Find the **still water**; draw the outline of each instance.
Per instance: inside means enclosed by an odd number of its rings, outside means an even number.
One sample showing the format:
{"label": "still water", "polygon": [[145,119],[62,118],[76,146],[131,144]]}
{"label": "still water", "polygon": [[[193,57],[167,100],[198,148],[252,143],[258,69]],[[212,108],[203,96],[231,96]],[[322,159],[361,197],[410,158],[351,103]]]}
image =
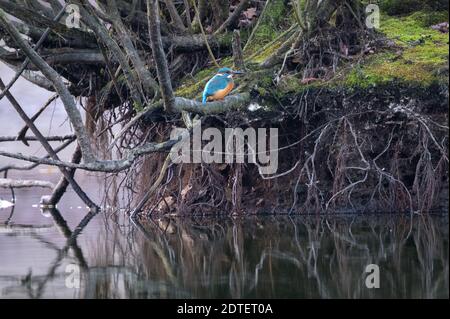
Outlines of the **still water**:
{"label": "still water", "polygon": [[[276,216],[233,218],[216,218],[201,216],[189,218],[158,218],[139,224],[130,223],[124,212],[108,209],[94,216],[86,215],[86,209],[71,191],[66,194],[58,211],[42,213],[36,205],[46,190],[33,189],[16,191],[16,206],[0,209],[0,298],[289,298],[449,298],[448,253],[448,216],[417,216],[412,220],[407,216],[356,216],[300,217]],[[380,289],[366,288],[366,266],[374,263],[380,268]],[[0,200],[10,200],[10,191],[0,189]]]}

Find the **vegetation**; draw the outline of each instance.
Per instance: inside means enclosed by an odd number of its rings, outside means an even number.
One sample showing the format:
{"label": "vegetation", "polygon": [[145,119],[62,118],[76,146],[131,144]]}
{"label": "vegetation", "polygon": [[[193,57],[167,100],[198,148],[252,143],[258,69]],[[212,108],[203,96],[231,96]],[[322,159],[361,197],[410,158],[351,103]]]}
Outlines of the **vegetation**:
{"label": "vegetation", "polygon": [[[439,207],[448,175],[448,114],[445,105],[448,100],[448,3],[444,1],[379,1],[382,11],[379,31],[365,24],[367,0],[334,0],[200,1],[113,0],[97,1],[95,6],[88,2],[70,1],[81,13],[81,28],[70,28],[62,22],[68,17],[64,7],[57,1],[48,1],[50,7],[38,3],[0,0],[0,33],[5,44],[0,50],[0,59],[30,81],[57,93],[63,102],[75,131],[83,161],[76,155],[71,163],[60,161],[55,151],[48,148],[50,158],[43,159],[4,152],[0,155],[58,166],[64,176],[58,186],[71,184],[92,209],[97,208],[77,185],[73,177],[75,169],[111,173],[128,194],[131,215],[136,216],[142,213],[229,213],[236,214],[281,211],[287,212],[378,211],[425,212]],[[277,127],[280,132],[280,175],[264,176],[256,165],[246,163],[174,165],[167,154],[178,140],[169,137],[173,125],[190,129],[199,118],[206,127]],[[247,74],[237,80],[236,95],[232,98],[203,106],[197,102],[205,85],[219,67],[232,67],[239,62],[237,53],[242,53]],[[8,98],[44,146],[46,141],[9,92],[13,82],[2,86],[1,98]],[[84,99],[88,115],[83,126],[73,97]],[[237,48],[235,29],[239,31],[244,46]],[[113,135],[110,128],[121,123],[120,134]],[[52,196],[49,204],[55,205],[59,197]],[[248,111],[249,104],[258,106],[257,111]],[[446,22],[441,29],[431,27]]]}

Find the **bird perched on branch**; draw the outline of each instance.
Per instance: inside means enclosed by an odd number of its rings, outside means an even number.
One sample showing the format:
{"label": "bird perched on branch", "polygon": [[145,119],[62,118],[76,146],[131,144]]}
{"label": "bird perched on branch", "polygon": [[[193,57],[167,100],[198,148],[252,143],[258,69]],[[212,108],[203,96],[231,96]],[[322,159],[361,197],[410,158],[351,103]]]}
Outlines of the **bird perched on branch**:
{"label": "bird perched on branch", "polygon": [[207,101],[213,101],[222,100],[233,90],[234,86],[233,75],[238,74],[244,74],[240,71],[234,71],[229,68],[221,68],[215,76],[211,79],[207,83],[203,92],[203,104],[206,104]]}

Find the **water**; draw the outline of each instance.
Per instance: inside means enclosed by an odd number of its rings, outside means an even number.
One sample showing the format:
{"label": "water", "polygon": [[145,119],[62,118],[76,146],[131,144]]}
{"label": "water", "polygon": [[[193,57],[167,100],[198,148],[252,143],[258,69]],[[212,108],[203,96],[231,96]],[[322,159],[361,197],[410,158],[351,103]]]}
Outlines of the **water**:
{"label": "water", "polygon": [[[59,211],[43,214],[35,205],[45,190],[21,190],[16,193],[17,202],[11,218],[12,206],[0,210],[0,298],[295,298],[448,298],[448,216],[416,216],[411,223],[409,216],[309,217],[266,216],[262,217],[230,218],[195,217],[189,218],[159,218],[137,225],[131,224],[122,211],[107,210],[92,217],[75,237],[70,234],[86,215],[87,211],[71,190],[66,194]],[[380,269],[380,289],[368,289],[365,284],[367,275],[366,266],[370,264],[377,264]],[[0,190],[0,198],[7,200],[10,195],[8,190]],[[79,268],[79,288],[76,280]],[[9,219],[10,225],[3,225]]]}

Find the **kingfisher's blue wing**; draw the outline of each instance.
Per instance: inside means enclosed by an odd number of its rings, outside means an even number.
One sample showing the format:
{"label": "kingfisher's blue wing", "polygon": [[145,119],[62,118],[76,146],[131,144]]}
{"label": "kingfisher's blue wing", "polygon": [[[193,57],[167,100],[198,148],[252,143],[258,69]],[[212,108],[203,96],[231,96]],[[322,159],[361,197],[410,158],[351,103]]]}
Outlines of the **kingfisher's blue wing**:
{"label": "kingfisher's blue wing", "polygon": [[220,76],[216,75],[206,84],[203,94],[203,103],[206,103],[206,99],[210,96],[212,95],[219,90],[222,90],[226,88],[228,84],[228,81],[224,78]]}

